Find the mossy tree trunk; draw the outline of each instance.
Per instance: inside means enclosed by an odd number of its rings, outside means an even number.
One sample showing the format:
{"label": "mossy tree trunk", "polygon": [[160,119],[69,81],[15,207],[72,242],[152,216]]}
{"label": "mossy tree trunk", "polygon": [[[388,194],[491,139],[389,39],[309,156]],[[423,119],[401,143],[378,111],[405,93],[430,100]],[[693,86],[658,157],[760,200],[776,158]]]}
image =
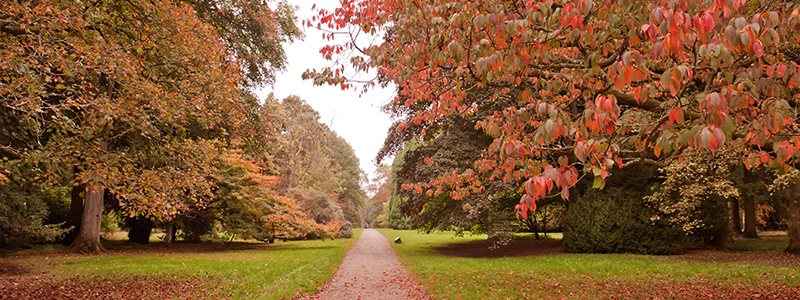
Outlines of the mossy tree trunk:
{"label": "mossy tree trunk", "polygon": [[[724,232],[720,233],[721,237],[717,244],[720,248],[727,249],[733,248],[735,244],[735,237],[740,233],[737,229],[736,220],[739,216],[738,212],[738,205],[734,206],[734,202],[732,199],[728,199],[727,204],[727,214],[726,222],[724,227]],[[737,210],[733,210],[736,206]]]}

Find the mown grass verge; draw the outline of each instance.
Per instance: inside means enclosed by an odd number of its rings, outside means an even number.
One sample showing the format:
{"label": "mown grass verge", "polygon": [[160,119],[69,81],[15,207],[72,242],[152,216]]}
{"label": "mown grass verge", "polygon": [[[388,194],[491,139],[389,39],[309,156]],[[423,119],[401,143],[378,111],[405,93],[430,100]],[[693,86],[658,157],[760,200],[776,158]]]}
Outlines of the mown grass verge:
{"label": "mown grass verge", "polygon": [[82,256],[52,250],[41,253],[30,252],[0,258],[0,290],[6,291],[4,297],[14,295],[18,299],[39,298],[115,298],[138,299],[188,298],[281,299],[314,293],[329,280],[360,233],[358,230],[353,238],[347,239],[279,242],[274,244],[254,243],[232,243],[178,244],[168,247],[159,244],[143,247],[112,244],[108,253],[97,256]]}
{"label": "mown grass verge", "polygon": [[506,249],[490,251],[484,235],[456,237],[451,233],[422,234],[414,231],[399,231],[382,229],[382,233],[388,238],[402,237],[403,244],[392,244],[401,261],[437,299],[474,299],[647,298],[654,297],[680,299],[740,299],[763,298],[792,299],[800,296],[800,258],[782,253],[780,249],[780,237],[771,237],[756,241],[747,241],[742,249],[759,249],[759,251],[723,251],[703,250],[675,256],[657,256],[622,254],[572,254],[562,252],[559,240],[535,240],[524,238]]}

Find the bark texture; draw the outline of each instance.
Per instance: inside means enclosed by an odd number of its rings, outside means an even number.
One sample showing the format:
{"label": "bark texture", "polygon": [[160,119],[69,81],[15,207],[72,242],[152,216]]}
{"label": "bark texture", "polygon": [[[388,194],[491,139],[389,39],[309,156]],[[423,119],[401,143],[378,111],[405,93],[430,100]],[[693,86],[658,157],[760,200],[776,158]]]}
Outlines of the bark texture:
{"label": "bark texture", "polygon": [[758,238],[757,230],[756,225],[756,207],[755,198],[751,195],[747,195],[744,201],[744,237],[749,238]]}
{"label": "bark texture", "polygon": [[166,244],[170,244],[174,242],[176,237],[176,229],[174,221],[171,221],[166,224],[165,229],[165,235],[164,240]]}
{"label": "bark texture", "polygon": [[80,227],[78,234],[75,240],[72,244],[72,249],[80,253],[94,254],[106,251],[100,242],[101,223],[101,219],[103,208],[103,202],[105,190],[105,186],[97,184],[87,184],[84,196],[83,210],[81,218]]}
{"label": "bark texture", "polygon": [[80,228],[81,218],[83,211],[83,204],[85,187],[82,185],[72,187],[71,194],[70,210],[67,219],[62,228],[71,228],[65,235],[62,241],[63,245],[71,245],[75,240],[78,235]]}

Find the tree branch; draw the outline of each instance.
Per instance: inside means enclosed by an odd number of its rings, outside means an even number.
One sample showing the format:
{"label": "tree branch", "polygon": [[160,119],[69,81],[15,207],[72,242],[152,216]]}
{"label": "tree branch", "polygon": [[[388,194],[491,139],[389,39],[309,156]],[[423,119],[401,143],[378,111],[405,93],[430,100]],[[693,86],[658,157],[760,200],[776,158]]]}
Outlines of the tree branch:
{"label": "tree branch", "polygon": [[12,148],[7,146],[4,146],[0,145],[0,154],[11,159],[18,159],[22,156],[19,152]]}
{"label": "tree branch", "polygon": [[661,107],[661,102],[652,99],[648,99],[645,103],[641,103],[637,101],[632,95],[627,94],[615,89],[610,89],[609,93],[617,98],[617,102],[619,105],[623,105],[637,108],[648,111],[655,111]]}

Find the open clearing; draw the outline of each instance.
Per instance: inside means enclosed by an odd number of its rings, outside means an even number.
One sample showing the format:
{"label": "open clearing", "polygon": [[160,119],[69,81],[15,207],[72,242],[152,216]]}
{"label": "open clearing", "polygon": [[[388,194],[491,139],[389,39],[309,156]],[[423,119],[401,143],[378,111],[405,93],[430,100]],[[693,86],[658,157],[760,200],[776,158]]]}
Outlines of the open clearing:
{"label": "open clearing", "polygon": [[[779,250],[785,245],[785,236],[767,236],[760,240],[740,240],[735,251],[700,250],[677,256],[658,256],[619,254],[564,254],[558,239],[535,240],[528,238],[517,239],[511,247],[491,251],[484,236],[454,237],[451,232],[426,234],[416,232],[381,229],[380,233],[389,239],[401,236],[403,244],[392,244],[400,262],[413,276],[389,275],[375,279],[381,283],[409,285],[411,290],[424,289],[414,284],[414,278],[433,297],[439,299],[488,299],[629,298],[703,299],[712,298],[737,299],[797,299],[800,294],[800,257],[785,254]],[[119,242],[109,243],[110,252],[99,256],[84,256],[66,253],[61,249],[27,251],[0,257],[0,298],[19,299],[74,299],[97,298],[129,299],[206,298],[284,299],[316,295],[328,281],[331,288],[338,281],[330,280],[359,235],[358,230],[355,238],[334,240],[282,242],[276,244],[232,243],[175,244],[170,248],[158,243],[148,246],[134,246]],[[344,282],[346,287],[354,287],[362,282]],[[367,293],[361,298],[368,299],[375,293]],[[387,264],[388,268],[400,266]]]}
{"label": "open clearing", "polygon": [[511,248],[493,251],[488,249],[489,244],[483,236],[454,237],[451,232],[424,234],[413,231],[380,230],[388,238],[402,237],[403,243],[393,245],[403,264],[436,299],[529,299],[590,298],[646,298],[655,297],[671,299],[797,299],[800,295],[800,258],[782,253],[779,249],[785,246],[785,237],[770,237],[755,241],[740,241],[741,248],[760,249],[752,251],[717,251],[703,250],[675,256],[657,256],[622,254],[571,254],[562,252],[559,240],[544,240],[520,239]]}
{"label": "open clearing", "polygon": [[66,253],[62,250],[18,253],[12,256],[0,257],[0,290],[4,291],[0,298],[17,299],[102,299],[235,298],[282,299],[317,293],[318,288],[331,278],[348,250],[357,237],[357,232],[354,238],[346,239],[280,242],[275,244],[251,243],[222,244],[218,243],[189,244],[179,243],[170,247],[158,244],[147,246],[135,246],[119,243],[108,244],[110,252],[99,256],[84,256]]}

